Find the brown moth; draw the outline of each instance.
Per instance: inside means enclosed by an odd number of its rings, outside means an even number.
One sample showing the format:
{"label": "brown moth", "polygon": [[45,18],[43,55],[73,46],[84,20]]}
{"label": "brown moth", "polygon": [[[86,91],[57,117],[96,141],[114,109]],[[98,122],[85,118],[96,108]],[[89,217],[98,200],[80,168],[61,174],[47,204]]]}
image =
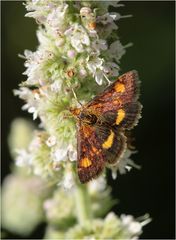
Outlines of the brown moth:
{"label": "brown moth", "polygon": [[79,179],[83,184],[97,177],[103,170],[106,165],[115,164],[125,151],[127,142],[127,137],[125,136],[125,132],[132,129],[137,123],[141,113],[142,105],[138,102],[139,92],[139,84],[137,71],[133,70],[126,73],[121,76],[101,93],[95,97],[89,102],[80,108],[72,109],[71,112],[77,119],[77,147],[78,159],[77,166]]}

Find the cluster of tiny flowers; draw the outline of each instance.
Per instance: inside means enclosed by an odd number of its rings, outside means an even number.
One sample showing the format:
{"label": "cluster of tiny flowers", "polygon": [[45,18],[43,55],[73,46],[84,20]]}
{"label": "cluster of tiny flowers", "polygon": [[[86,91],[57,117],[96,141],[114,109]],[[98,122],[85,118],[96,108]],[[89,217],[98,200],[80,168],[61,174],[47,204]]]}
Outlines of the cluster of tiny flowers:
{"label": "cluster of tiny flowers", "polygon": [[[33,139],[27,150],[19,150],[16,160],[17,165],[28,165],[35,174],[51,178],[56,176],[58,180],[58,184],[63,183],[64,187],[69,188],[73,186],[73,179],[70,164],[74,165],[77,159],[76,144],[76,134],[75,123],[69,111],[70,107],[75,107],[78,103],[73,94],[73,89],[81,103],[84,103],[91,99],[100,89],[99,85],[107,85],[110,78],[119,76],[119,61],[125,52],[125,48],[118,39],[116,34],[111,34],[118,29],[116,23],[122,16],[118,13],[108,11],[109,5],[118,6],[118,2],[90,2],[74,1],[36,0],[34,1],[27,1],[26,8],[28,12],[25,16],[34,18],[39,25],[37,32],[37,37],[40,44],[35,52],[25,50],[24,54],[26,71],[23,73],[28,76],[26,81],[21,83],[19,90],[14,90],[14,94],[17,95],[27,103],[21,108],[33,114],[33,119],[39,118],[41,122],[40,127],[45,130],[35,131]],[[57,177],[62,175],[66,178],[64,179]],[[65,173],[63,175],[63,168]]]}
{"label": "cluster of tiny flowers", "polygon": [[122,215],[118,217],[112,212],[111,212],[103,219],[97,218],[92,221],[92,227],[91,232],[87,231],[83,226],[77,225],[71,228],[66,232],[60,231],[50,226],[48,227],[46,232],[45,239],[81,239],[86,240],[107,239],[124,239],[133,240],[138,239],[139,236],[142,232],[142,227],[149,223],[151,221],[150,220],[147,215],[145,215],[138,220],[134,219],[134,217],[130,215]]}

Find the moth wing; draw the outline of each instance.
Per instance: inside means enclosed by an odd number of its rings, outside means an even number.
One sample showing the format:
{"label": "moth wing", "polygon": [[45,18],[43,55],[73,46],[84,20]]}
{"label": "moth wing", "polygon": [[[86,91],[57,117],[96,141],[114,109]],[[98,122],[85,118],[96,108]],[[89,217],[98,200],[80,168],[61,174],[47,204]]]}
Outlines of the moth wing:
{"label": "moth wing", "polygon": [[96,135],[102,149],[103,155],[104,153],[106,163],[113,164],[117,162],[118,160],[123,154],[126,149],[126,142],[127,140],[123,133],[116,127],[112,127],[112,128],[105,126],[107,125],[102,125],[98,126],[97,124],[96,129]]}
{"label": "moth wing", "polygon": [[78,122],[78,130],[77,137],[78,135],[77,143],[78,163],[77,161],[78,174],[79,178],[82,183],[85,183],[99,176],[99,174],[103,171],[105,164],[105,156],[102,150],[102,148],[99,140],[97,137],[94,127],[86,125],[80,122]]}
{"label": "moth wing", "polygon": [[[125,104],[123,110],[124,108],[124,112],[125,114],[124,119],[119,119],[121,120],[120,122],[116,121],[116,124],[116,125],[125,129],[126,130],[130,130],[135,126],[136,126],[138,122],[141,117],[142,105],[138,102],[132,102]],[[118,115],[117,118],[116,120],[118,119]],[[118,112],[119,114],[119,111]]]}
{"label": "moth wing", "polygon": [[133,70],[126,73],[121,76],[113,83],[108,87],[100,94],[98,95],[89,102],[86,106],[86,108],[91,108],[93,112],[96,108],[96,111],[100,114],[101,114],[110,110],[116,110],[122,107],[126,104],[132,102],[137,101],[139,94],[139,84],[138,75],[137,71]]}
{"label": "moth wing", "polygon": [[106,112],[105,112],[99,117],[101,121],[112,126],[117,126],[126,130],[130,130],[131,129],[137,124],[140,117],[141,117],[141,113],[142,105],[138,102],[129,102],[131,103],[127,103],[122,107],[116,110],[110,110]]}
{"label": "moth wing", "polygon": [[79,122],[78,129],[78,144],[77,148],[78,156],[78,160],[77,164],[79,180],[83,183],[85,183],[93,179],[98,177],[103,170],[106,164],[112,164],[116,163],[123,154],[126,149],[126,138],[123,133],[119,131],[117,127],[110,128],[105,125],[95,125],[94,127],[87,125],[85,125]]}

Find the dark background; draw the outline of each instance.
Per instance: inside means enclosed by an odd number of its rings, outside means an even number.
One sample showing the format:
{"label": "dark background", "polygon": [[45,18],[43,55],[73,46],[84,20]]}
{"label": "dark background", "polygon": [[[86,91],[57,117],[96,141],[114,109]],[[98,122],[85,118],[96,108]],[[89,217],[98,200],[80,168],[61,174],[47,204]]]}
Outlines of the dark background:
{"label": "dark background", "polygon": [[[119,28],[118,33],[123,44],[130,42],[134,43],[133,47],[127,49],[126,55],[122,58],[121,65],[121,73],[134,69],[138,70],[142,82],[141,93],[141,101],[144,106],[142,117],[140,123],[133,132],[136,139],[136,144],[138,152],[133,158],[138,164],[142,165],[141,171],[133,170],[126,175],[120,176],[114,182],[109,176],[109,181],[113,187],[113,193],[114,197],[119,198],[121,202],[113,209],[119,214],[124,213],[133,215],[137,217],[149,212],[153,220],[150,224],[145,227],[141,238],[145,239],[174,239],[174,232],[175,228],[174,219],[174,198],[175,194],[174,181],[174,91],[174,8],[174,2],[125,2],[125,8],[118,8],[122,15],[133,14],[133,18],[121,19],[118,24]],[[31,115],[21,111],[22,101],[12,95],[12,89],[17,88],[18,83],[26,79],[21,73],[24,71],[23,60],[17,57],[18,53],[23,53],[24,49],[36,50],[37,42],[35,34],[36,27],[35,20],[28,18],[24,18],[25,9],[21,2],[13,2],[7,1],[1,2],[2,38],[1,46],[2,54],[2,61],[1,65],[2,69],[2,180],[10,171],[10,164],[11,160],[7,145],[7,138],[10,125],[13,119],[20,116],[31,118]],[[42,234],[42,228],[39,228],[30,238],[41,238]],[[16,236],[8,235],[9,238]]]}

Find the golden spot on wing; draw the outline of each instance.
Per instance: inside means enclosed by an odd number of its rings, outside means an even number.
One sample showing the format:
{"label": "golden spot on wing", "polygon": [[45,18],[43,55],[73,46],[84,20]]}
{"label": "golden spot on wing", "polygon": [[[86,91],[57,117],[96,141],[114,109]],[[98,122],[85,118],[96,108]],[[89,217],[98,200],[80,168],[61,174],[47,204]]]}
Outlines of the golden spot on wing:
{"label": "golden spot on wing", "polygon": [[103,148],[108,149],[112,146],[114,140],[114,136],[115,136],[114,132],[111,130],[110,134],[106,140],[102,145]]}
{"label": "golden spot on wing", "polygon": [[82,167],[86,168],[92,165],[91,159],[90,161],[89,158],[85,157],[86,158],[81,159],[80,163],[80,167]]}
{"label": "golden spot on wing", "polygon": [[120,124],[125,117],[125,111],[123,109],[119,109],[117,113],[116,124],[116,125]]}
{"label": "golden spot on wing", "polygon": [[115,88],[115,91],[118,92],[123,93],[125,91],[125,87],[124,84],[117,82],[114,88]]}

